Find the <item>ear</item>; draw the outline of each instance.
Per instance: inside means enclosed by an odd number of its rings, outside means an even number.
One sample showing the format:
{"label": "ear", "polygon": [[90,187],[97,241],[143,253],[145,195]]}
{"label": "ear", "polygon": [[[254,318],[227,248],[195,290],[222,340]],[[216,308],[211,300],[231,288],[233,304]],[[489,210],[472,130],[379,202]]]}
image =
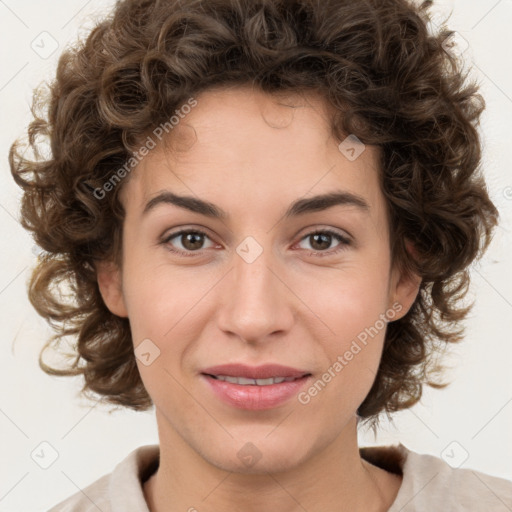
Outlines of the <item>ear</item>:
{"label": "ear", "polygon": [[96,264],[96,272],[99,289],[104,302],[108,309],[114,314],[120,317],[128,317],[122,290],[122,279],[121,272],[117,265],[111,262],[100,262]]}
{"label": "ear", "polygon": [[[407,314],[415,300],[418,294],[422,279],[419,275],[415,273],[402,271],[394,267],[390,280],[389,301],[388,308],[395,304],[400,304],[401,308],[394,320],[401,318]],[[408,252],[412,257],[416,259],[417,255],[416,249],[410,241],[406,241],[405,245]]]}

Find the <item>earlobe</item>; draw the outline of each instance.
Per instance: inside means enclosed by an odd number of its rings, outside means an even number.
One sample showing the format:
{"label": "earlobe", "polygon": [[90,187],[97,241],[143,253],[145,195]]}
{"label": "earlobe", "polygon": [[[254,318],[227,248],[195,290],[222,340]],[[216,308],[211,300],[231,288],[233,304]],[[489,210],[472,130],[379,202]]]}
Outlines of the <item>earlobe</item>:
{"label": "earlobe", "polygon": [[120,269],[113,262],[100,262],[96,264],[96,272],[99,289],[104,302],[108,309],[114,314],[120,317],[128,317],[121,285],[122,284],[121,273]]}

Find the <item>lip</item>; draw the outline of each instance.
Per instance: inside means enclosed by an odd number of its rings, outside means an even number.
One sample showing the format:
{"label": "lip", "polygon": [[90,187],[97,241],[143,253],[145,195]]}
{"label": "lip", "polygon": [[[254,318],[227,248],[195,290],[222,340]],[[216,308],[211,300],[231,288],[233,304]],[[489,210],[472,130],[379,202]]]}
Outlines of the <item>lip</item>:
{"label": "lip", "polygon": [[[251,410],[260,410],[271,409],[283,404],[298,394],[301,388],[305,386],[312,376],[309,372],[274,364],[269,364],[256,367],[251,367],[240,364],[229,364],[211,367],[202,371],[201,376],[215,396],[227,404],[240,409]],[[274,377],[292,377],[297,380],[263,386],[253,385],[242,385],[216,379],[211,375],[221,375],[259,379]]]}
{"label": "lip", "polygon": [[277,364],[266,364],[254,367],[242,364],[233,364],[233,363],[210,367],[202,370],[200,373],[210,375],[223,375],[235,377],[243,377],[257,379],[261,379],[273,377],[299,378],[310,373],[306,370],[302,370]]}

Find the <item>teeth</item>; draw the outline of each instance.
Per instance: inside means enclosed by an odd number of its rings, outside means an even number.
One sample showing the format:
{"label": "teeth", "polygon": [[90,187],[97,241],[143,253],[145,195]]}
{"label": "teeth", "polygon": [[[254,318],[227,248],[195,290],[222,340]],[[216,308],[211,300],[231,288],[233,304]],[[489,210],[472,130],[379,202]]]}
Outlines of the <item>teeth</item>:
{"label": "teeth", "polygon": [[283,381],[289,382],[297,379],[290,377],[286,378],[282,377],[278,377],[262,379],[254,379],[242,377],[225,376],[221,375],[216,375],[215,378],[219,380],[225,381],[231,383],[242,385],[254,385],[263,386],[282,383]]}

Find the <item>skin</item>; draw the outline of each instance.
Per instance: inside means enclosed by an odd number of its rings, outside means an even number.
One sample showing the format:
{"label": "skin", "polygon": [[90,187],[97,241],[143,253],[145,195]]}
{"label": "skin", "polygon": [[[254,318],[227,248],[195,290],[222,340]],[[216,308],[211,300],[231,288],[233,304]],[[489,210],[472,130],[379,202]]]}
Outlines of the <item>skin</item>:
{"label": "skin", "polygon": [[[135,347],[148,337],[161,353],[148,367],[138,361],[141,378],[156,407],[160,447],[160,467],[143,487],[151,512],[242,510],[246,512],[278,509],[282,511],[385,511],[393,503],[402,479],[360,458],[357,442],[357,409],[371,388],[381,358],[385,329],[381,330],[307,405],[293,398],[277,408],[264,411],[250,411],[233,408],[216,398],[199,374],[205,367],[237,361],[254,366],[269,362],[305,369],[317,379],[348,349],[355,338],[395,305],[395,320],[406,314],[416,297],[420,283],[418,276],[404,276],[391,265],[386,207],[378,179],[378,149],[370,146],[352,163],[340,151],[331,131],[325,103],[313,94],[290,97],[283,101],[248,87],[208,90],[197,97],[198,103],[165,140],[144,157],[125,184],[120,197],[125,210],[122,269],[106,262],[98,267],[98,281],[104,301],[114,314],[129,318]],[[369,206],[367,211],[353,205],[340,205],[288,219],[282,217],[289,205],[299,198],[341,190],[362,196]],[[163,190],[208,200],[228,212],[228,219],[213,219],[170,204],[160,205],[143,216],[145,204]],[[250,264],[235,251],[247,236],[252,236],[264,252]],[[249,441],[262,456],[256,464],[247,467],[236,454]],[[191,245],[183,235],[161,243],[180,228],[199,229],[207,234]],[[309,235],[319,229],[332,229],[351,241],[346,246],[333,236],[322,244]],[[172,248],[194,254],[189,257],[170,252]]]}

